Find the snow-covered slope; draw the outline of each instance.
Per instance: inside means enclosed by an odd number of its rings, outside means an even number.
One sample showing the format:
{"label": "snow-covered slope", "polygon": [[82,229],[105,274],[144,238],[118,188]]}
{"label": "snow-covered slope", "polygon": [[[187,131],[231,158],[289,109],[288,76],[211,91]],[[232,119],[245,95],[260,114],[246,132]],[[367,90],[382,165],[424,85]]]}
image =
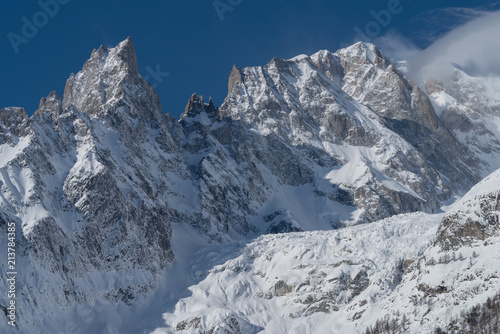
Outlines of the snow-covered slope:
{"label": "snow-covered slope", "polygon": [[[446,213],[432,215],[420,213],[402,215],[369,224],[328,232],[304,232],[263,236],[245,245],[240,244],[231,249],[233,255],[227,260],[227,254],[214,247],[201,249],[188,264],[191,268],[190,281],[185,283],[190,293],[176,302],[164,316],[167,325],[157,329],[154,333],[363,333],[369,328],[375,328],[377,321],[386,321],[395,333],[431,333],[437,328],[450,332],[454,329],[467,329],[465,322],[460,323],[460,314],[479,303],[484,303],[500,291],[499,223],[500,169],[478,184]],[[471,220],[484,229],[481,233],[467,234]]]}
{"label": "snow-covered slope", "polygon": [[427,333],[439,327],[446,332],[455,332],[460,333],[459,328],[468,333],[467,324],[462,314],[477,304],[482,304],[500,292],[500,259],[498,251],[500,247],[500,200],[500,170],[496,170],[467,193],[463,198],[453,205],[442,219],[432,247],[428,248],[420,259],[411,267],[393,296],[382,308],[384,314],[396,309],[401,312],[391,317],[400,319],[405,313],[409,319],[415,319],[408,325],[412,333]]}
{"label": "snow-covered slope", "polygon": [[180,299],[164,317],[168,327],[159,328],[154,333],[352,333],[364,331],[365,327],[380,316],[378,307],[394,290],[400,282],[408,264],[416,260],[431,243],[441,216],[419,213],[395,217],[371,224],[326,232],[305,232],[263,236],[245,245],[233,248],[234,253],[228,261],[218,247],[204,248],[196,253],[190,263],[192,275],[190,279],[189,296]]}

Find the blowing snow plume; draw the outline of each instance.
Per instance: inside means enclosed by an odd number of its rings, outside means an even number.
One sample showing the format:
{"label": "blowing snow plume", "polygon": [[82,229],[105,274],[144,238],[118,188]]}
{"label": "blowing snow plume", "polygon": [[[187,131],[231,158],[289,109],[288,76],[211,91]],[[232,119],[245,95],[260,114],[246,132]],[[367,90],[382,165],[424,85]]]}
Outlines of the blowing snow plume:
{"label": "blowing snow plume", "polygon": [[411,59],[409,63],[409,76],[418,82],[420,82],[430,79],[445,82],[451,77],[454,67],[459,67],[470,75],[475,76],[500,76],[500,65],[498,61],[498,54],[500,54],[500,40],[497,38],[500,33],[500,11],[495,12],[489,13],[451,31]]}

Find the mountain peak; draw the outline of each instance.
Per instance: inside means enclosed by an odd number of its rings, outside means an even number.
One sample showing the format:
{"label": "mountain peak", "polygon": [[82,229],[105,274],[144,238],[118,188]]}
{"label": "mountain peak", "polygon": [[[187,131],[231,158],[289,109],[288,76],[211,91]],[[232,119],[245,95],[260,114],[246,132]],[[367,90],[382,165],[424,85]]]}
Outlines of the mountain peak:
{"label": "mountain peak", "polygon": [[102,45],[96,50],[94,49],[89,60],[84,65],[98,63],[102,67],[111,69],[118,66],[121,69],[125,69],[134,74],[138,74],[138,70],[136,54],[134,44],[131,38],[127,37],[124,41],[120,42],[115,48],[106,48]]}
{"label": "mountain peak", "polygon": [[209,103],[204,103],[204,98],[196,93],[194,93],[189,99],[184,112],[180,117],[181,121],[184,117],[193,118],[200,114],[204,112],[210,117],[217,116],[217,109],[214,105],[211,96],[209,99]]}
{"label": "mountain peak", "polygon": [[47,113],[51,114],[54,118],[55,120],[62,112],[62,107],[61,105],[62,101],[61,99],[55,91],[53,91],[46,97],[41,98],[38,110],[34,113],[36,114],[40,114]]}
{"label": "mountain peak", "polygon": [[[71,75],[66,84],[63,97],[63,109],[67,109],[72,105],[80,110],[93,114],[99,114],[109,107],[105,107],[109,102],[120,100],[134,90],[145,90],[143,80],[139,75],[135,50],[132,39],[129,37],[120,43],[116,47],[106,49],[102,46],[92,52],[90,59],[86,61],[81,71],[76,74]],[[124,85],[131,86],[125,90]]]}
{"label": "mountain peak", "polygon": [[349,59],[350,62],[354,61],[358,62],[361,60],[362,63],[368,62],[378,66],[379,67],[386,67],[388,64],[388,62],[383,54],[374,44],[365,42],[358,42],[343,49],[338,50],[335,54],[342,59]]}
{"label": "mountain peak", "polygon": [[94,49],[91,54],[91,58],[97,57],[101,57],[105,54],[106,50],[103,45],[99,45],[101,46],[97,49],[98,50]]}
{"label": "mountain peak", "polygon": [[112,59],[113,55],[114,56],[120,59],[124,64],[128,65],[129,70],[135,74],[138,74],[138,70],[137,61],[134,43],[130,37],[127,37],[127,39],[118,44],[115,48],[111,49],[110,48],[109,57],[107,57]]}
{"label": "mountain peak", "polygon": [[342,50],[364,50],[362,51],[370,50],[375,52],[375,51],[379,49],[373,44],[368,42],[361,41],[359,41],[345,48],[341,49]]}
{"label": "mountain peak", "polygon": [[243,75],[240,69],[234,65],[233,66],[233,67],[229,77],[228,84],[228,95],[232,91],[234,87],[235,87],[242,82],[243,82]]}

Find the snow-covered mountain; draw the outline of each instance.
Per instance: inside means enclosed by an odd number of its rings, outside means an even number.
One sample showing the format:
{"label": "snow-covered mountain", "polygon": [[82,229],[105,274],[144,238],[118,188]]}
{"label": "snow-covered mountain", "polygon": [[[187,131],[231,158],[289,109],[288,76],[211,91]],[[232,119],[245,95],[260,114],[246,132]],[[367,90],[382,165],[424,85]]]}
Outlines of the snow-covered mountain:
{"label": "snow-covered mountain", "polygon": [[[443,203],[465,192],[497,168],[500,136],[496,124],[500,106],[488,81],[471,77],[459,69],[453,83],[428,83],[425,92],[405,76],[374,46],[363,42],[333,53],[326,51],[286,60],[276,58],[263,67],[235,68],[230,72],[227,98],[219,108],[194,93],[179,121],[164,113],[155,90],[139,75],[133,42],[129,38],[114,48],[94,50],[80,72],[69,77],[62,98],[53,92],[41,100],[39,109],[30,117],[21,107],[0,109],[0,256],[6,259],[8,223],[16,223],[18,329],[24,333],[92,332],[121,333],[185,331],[215,333],[363,331],[384,315],[399,316],[391,313],[391,298],[398,297],[405,306],[415,289],[425,294],[440,289],[424,275],[442,266],[425,262],[429,255],[461,249],[465,259],[476,239],[496,241],[495,209],[481,208],[486,221],[461,221],[461,209],[475,207],[462,202],[441,220]],[[415,310],[410,328],[417,332],[426,311]],[[472,191],[496,186],[494,173]],[[0,306],[7,316],[7,296],[0,296]],[[10,331],[5,318],[0,324],[1,331]],[[438,306],[434,314],[445,322],[441,312]],[[495,196],[485,195],[486,207]],[[8,271],[2,261],[2,276]],[[489,141],[477,138],[484,133]],[[468,126],[457,125],[456,118]]]}
{"label": "snow-covered mountain", "polygon": [[496,77],[477,77],[470,75],[460,68],[455,66],[452,78],[449,82],[438,82],[431,80],[427,81],[426,87],[432,102],[440,118],[457,139],[468,147],[483,162],[479,165],[483,172],[490,171],[500,168],[500,98],[498,94],[500,87],[500,79]]}
{"label": "snow-covered mountain", "polygon": [[[478,169],[466,146],[459,143],[439,120],[427,95],[395,68],[372,44],[358,43],[349,48],[333,53],[321,51],[309,57],[300,57],[289,60],[274,59],[266,66],[239,70],[235,67],[230,75],[229,94],[220,110],[221,116],[240,121],[253,131],[267,138],[278,138],[303,156],[299,161],[306,161],[312,148],[317,150],[317,155],[328,157],[331,161],[309,160],[305,166],[295,166],[302,174],[292,179],[306,183],[305,175],[313,179],[317,192],[332,198],[332,184],[346,192],[361,212],[358,221],[371,221],[387,217],[393,214],[420,210],[430,212],[439,207],[439,202],[450,197],[453,192],[466,189],[479,180]],[[450,156],[449,150],[457,153]]]}

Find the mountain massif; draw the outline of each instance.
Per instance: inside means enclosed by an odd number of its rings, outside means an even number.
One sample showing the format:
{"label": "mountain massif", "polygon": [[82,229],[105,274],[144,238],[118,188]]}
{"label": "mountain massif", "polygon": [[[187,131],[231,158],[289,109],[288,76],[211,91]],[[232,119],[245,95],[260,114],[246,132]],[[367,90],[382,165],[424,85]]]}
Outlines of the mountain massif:
{"label": "mountain massif", "polygon": [[[275,58],[265,66],[231,70],[227,97],[220,107],[193,93],[179,121],[163,112],[159,98],[152,86],[139,74],[133,41],[129,38],[114,48],[94,50],[80,72],[69,77],[62,97],[50,92],[30,118],[23,108],[10,107],[0,110],[0,253],[6,259],[8,225],[15,223],[17,282],[17,329],[8,326],[8,296],[0,296],[1,332],[42,333],[312,333],[381,332],[385,320],[396,332],[427,333],[434,330],[453,332],[471,324],[461,321],[460,313],[495,296],[499,291],[498,265],[500,173],[500,79],[473,77],[457,66],[450,82],[431,81],[418,85],[407,77],[403,67],[383,55],[374,45],[360,42],[334,53],[324,51],[287,60]],[[444,206],[471,190],[451,207]],[[2,261],[2,277],[9,271]],[[6,292],[9,284],[2,280],[0,284]]]}

